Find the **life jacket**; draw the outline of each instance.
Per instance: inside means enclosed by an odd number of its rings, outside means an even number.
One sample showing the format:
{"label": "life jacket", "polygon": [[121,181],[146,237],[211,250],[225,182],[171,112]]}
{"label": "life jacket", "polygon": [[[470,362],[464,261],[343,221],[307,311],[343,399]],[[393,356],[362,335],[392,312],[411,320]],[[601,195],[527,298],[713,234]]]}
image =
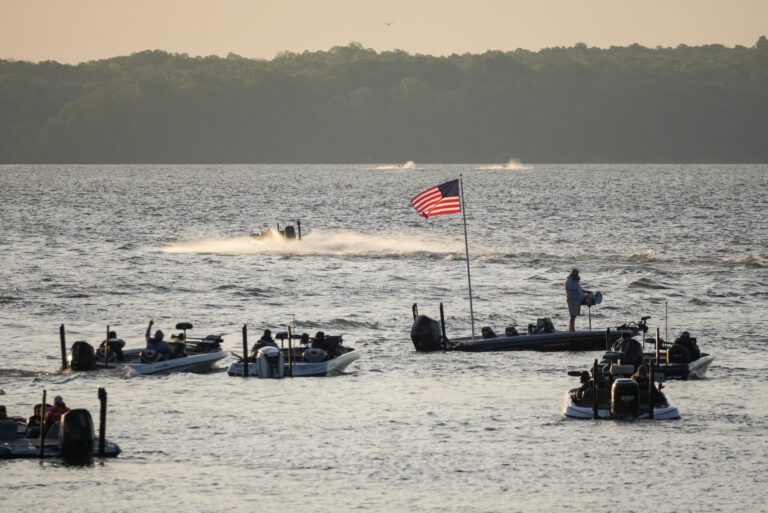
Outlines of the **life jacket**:
{"label": "life jacket", "polygon": [[54,406],[48,410],[45,417],[44,428],[46,433],[51,426],[60,421],[61,416],[65,413],[69,411],[69,408],[64,405],[54,404]]}

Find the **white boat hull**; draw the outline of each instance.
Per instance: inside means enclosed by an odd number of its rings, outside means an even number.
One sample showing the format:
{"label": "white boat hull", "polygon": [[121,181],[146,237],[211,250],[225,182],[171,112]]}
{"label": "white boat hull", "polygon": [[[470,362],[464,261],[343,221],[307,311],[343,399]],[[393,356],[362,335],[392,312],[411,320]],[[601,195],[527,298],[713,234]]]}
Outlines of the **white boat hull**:
{"label": "white boat hull", "polygon": [[[284,369],[281,377],[299,377],[326,376],[340,373],[344,371],[351,363],[360,358],[360,353],[356,350],[352,350],[330,360],[319,362],[294,362],[292,369],[292,374],[288,363],[283,360]],[[229,365],[227,372],[231,376],[243,376],[244,366],[243,362],[235,362]],[[269,376],[263,376],[261,371],[264,367],[255,362],[248,362],[249,377],[271,377]]]}
{"label": "white boat hull", "polygon": [[704,378],[706,375],[706,373],[713,362],[716,356],[710,354],[702,357],[688,364],[689,370],[688,379],[695,378]]}
{"label": "white boat hull", "polygon": [[227,357],[228,353],[224,350],[215,352],[192,355],[149,363],[130,363],[125,365],[136,373],[142,375],[146,375],[161,374],[175,372],[186,372],[201,373],[210,372],[214,367],[217,362]]}
{"label": "white boat hull", "polygon": [[[593,411],[592,407],[584,407],[576,405],[573,401],[571,396],[571,392],[569,390],[563,395],[562,414],[564,418],[577,419],[593,419]],[[680,414],[676,407],[669,405],[662,407],[655,407],[653,411],[653,420],[671,420],[680,418]],[[609,409],[598,409],[598,419],[612,419]],[[636,419],[650,419],[647,411],[639,415]]]}

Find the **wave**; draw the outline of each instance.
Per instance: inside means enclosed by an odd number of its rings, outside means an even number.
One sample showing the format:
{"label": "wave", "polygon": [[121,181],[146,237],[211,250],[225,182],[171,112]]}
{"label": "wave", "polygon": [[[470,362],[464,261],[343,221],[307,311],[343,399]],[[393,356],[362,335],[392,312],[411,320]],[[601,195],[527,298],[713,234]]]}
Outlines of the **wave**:
{"label": "wave", "polygon": [[520,160],[516,159],[511,159],[505,164],[496,164],[481,166],[474,169],[481,170],[527,170],[534,169],[530,166],[524,165]]}
{"label": "wave", "polygon": [[378,170],[410,170],[417,169],[415,162],[410,160],[400,165],[389,164],[377,166],[375,169]]}
{"label": "wave", "polygon": [[629,261],[636,262],[656,262],[657,258],[655,250],[649,248],[642,251],[632,253],[629,258]]}
{"label": "wave", "polygon": [[345,230],[332,231],[315,230],[300,240],[288,240],[278,237],[255,240],[247,236],[171,243],[161,249],[168,253],[295,255],[318,256],[326,255],[343,256],[390,256],[428,254],[444,255],[459,252],[463,249],[461,241],[449,240],[434,236],[406,234],[381,234],[377,235]]}
{"label": "wave", "polygon": [[731,258],[725,259],[725,263],[733,265],[749,267],[756,268],[761,268],[765,267],[765,261],[763,257],[759,255],[749,255],[745,257]]}

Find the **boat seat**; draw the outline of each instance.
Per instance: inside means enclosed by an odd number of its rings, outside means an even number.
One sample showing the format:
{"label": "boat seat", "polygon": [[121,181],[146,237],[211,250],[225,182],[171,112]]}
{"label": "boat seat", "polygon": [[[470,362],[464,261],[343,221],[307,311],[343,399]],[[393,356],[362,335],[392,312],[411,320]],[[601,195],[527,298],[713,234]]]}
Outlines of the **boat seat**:
{"label": "boat seat", "polygon": [[18,431],[17,422],[8,418],[7,420],[0,420],[0,440],[13,440],[18,438]]}

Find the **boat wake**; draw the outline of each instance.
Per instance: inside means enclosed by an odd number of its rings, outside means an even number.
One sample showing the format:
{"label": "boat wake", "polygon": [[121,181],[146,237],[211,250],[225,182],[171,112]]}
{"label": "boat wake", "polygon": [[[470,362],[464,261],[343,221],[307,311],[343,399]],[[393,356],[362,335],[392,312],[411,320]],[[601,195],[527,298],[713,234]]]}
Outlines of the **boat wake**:
{"label": "boat wake", "polygon": [[409,170],[418,169],[414,161],[410,160],[400,165],[394,165],[390,164],[377,166],[375,169],[378,170]]}
{"label": "boat wake", "polygon": [[533,168],[524,164],[518,159],[511,159],[505,164],[496,164],[477,167],[476,169],[481,170],[529,170]]}
{"label": "boat wake", "polygon": [[308,255],[365,256],[393,256],[423,254],[434,254],[443,256],[464,251],[461,240],[447,241],[443,238],[423,235],[403,234],[369,234],[344,230],[335,231],[315,230],[298,240],[287,240],[277,237],[261,240],[255,240],[248,236],[172,243],[162,247],[163,251],[169,253],[228,254]]}

